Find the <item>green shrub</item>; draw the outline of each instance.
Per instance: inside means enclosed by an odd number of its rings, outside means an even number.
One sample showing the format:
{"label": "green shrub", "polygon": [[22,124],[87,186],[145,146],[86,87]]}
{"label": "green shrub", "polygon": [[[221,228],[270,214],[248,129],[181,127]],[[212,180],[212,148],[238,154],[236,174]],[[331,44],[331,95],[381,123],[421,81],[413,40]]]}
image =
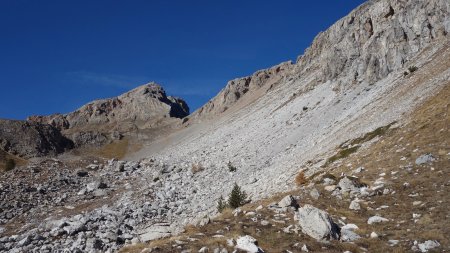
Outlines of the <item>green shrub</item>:
{"label": "green shrub", "polygon": [[5,165],[5,171],[9,171],[14,169],[16,165],[15,161],[12,159],[7,159]]}
{"label": "green shrub", "polygon": [[349,147],[342,149],[336,154],[329,158],[327,160],[325,164],[325,166],[326,166],[340,159],[348,157],[351,154],[357,151],[360,146],[354,146],[349,148]]}
{"label": "green shrub", "polygon": [[221,195],[217,203],[217,207],[218,211],[219,212],[221,213],[224,209],[228,207],[227,203],[224,200],[223,196]]}
{"label": "green shrub", "polygon": [[417,69],[418,71],[418,67],[414,66],[410,66],[408,69],[410,73],[412,73],[416,71]]}
{"label": "green shrub", "polygon": [[233,166],[231,162],[227,162],[229,163],[227,165],[230,172],[236,172],[237,168],[234,166]]}
{"label": "green shrub", "polygon": [[233,188],[229,196],[228,201],[228,205],[229,207],[234,209],[239,207],[245,204],[246,203],[247,195],[245,192],[246,191],[241,190],[240,186],[237,185],[237,183],[235,183]]}

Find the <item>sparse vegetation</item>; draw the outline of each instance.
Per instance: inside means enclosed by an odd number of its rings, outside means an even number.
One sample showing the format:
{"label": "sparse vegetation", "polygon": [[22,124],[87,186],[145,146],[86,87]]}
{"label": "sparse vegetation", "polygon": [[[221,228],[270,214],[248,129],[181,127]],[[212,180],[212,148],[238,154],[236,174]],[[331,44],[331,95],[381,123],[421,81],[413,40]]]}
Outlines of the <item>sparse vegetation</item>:
{"label": "sparse vegetation", "polygon": [[219,213],[223,213],[222,212],[226,207],[227,209],[227,204],[224,199],[222,195],[221,195],[217,203],[217,208]]}
{"label": "sparse vegetation", "polygon": [[390,127],[396,123],[396,121],[393,122],[385,126],[379,127],[376,129],[372,131],[367,133],[363,136],[352,140],[350,143],[351,146],[357,145],[371,140],[378,136],[381,136],[385,134],[390,128]]}
{"label": "sparse vegetation", "polygon": [[414,66],[410,66],[408,69],[409,72],[412,73],[418,70],[418,67],[417,67],[413,65]]}
{"label": "sparse vegetation", "polygon": [[234,166],[233,166],[231,162],[228,162],[227,166],[229,170],[229,172],[236,172],[237,168]]}
{"label": "sparse vegetation", "polygon": [[191,168],[192,173],[195,174],[204,170],[204,166],[203,168],[202,164],[198,163],[192,163]]}
{"label": "sparse vegetation", "polygon": [[233,209],[237,208],[245,204],[246,204],[247,195],[245,191],[241,190],[241,188],[236,182],[229,196],[228,201],[228,206]]}
{"label": "sparse vegetation", "polygon": [[307,179],[306,178],[303,170],[299,172],[296,176],[295,181],[298,186],[303,185],[307,183]]}
{"label": "sparse vegetation", "polygon": [[5,165],[5,171],[10,171],[14,169],[16,165],[16,162],[12,159],[7,159]]}
{"label": "sparse vegetation", "polygon": [[325,166],[326,166],[340,159],[348,157],[351,154],[357,151],[360,146],[352,146],[354,147],[350,147],[342,149],[336,154],[329,158],[327,160],[325,164]]}

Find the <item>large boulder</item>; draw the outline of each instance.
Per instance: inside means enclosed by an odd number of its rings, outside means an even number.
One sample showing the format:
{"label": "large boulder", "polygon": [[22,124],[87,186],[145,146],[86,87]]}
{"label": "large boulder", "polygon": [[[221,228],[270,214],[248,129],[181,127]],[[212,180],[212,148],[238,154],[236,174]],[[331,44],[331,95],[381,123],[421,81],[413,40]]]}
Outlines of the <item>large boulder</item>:
{"label": "large boulder", "polygon": [[317,240],[321,240],[340,239],[340,229],[338,225],[334,223],[332,219],[328,213],[313,206],[306,203],[302,208],[300,208],[296,214],[296,217],[303,232]]}

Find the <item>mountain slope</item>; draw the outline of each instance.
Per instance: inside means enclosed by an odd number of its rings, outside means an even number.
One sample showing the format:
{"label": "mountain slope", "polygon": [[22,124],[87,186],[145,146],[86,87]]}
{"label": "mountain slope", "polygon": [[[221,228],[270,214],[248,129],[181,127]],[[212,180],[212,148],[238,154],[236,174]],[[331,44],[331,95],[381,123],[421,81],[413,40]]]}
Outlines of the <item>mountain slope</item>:
{"label": "mountain slope", "polygon": [[[217,214],[216,201],[229,193],[235,182],[246,191],[254,204],[264,203],[262,215],[266,215],[269,209],[263,200],[281,192],[298,191],[302,207],[306,203],[318,203],[322,209],[327,209],[342,226],[346,216],[366,230],[369,216],[381,213],[388,217],[418,205],[425,218],[425,203],[413,204],[409,198],[425,197],[421,201],[430,201],[434,191],[425,179],[439,179],[439,199],[445,194],[446,179],[427,172],[420,183],[421,188],[401,191],[403,182],[393,181],[398,160],[414,163],[413,158],[420,158],[411,147],[413,140],[425,152],[432,152],[438,159],[435,164],[441,168],[448,165],[448,150],[439,151],[448,141],[445,127],[448,120],[448,91],[450,76],[450,3],[446,0],[373,0],[362,5],[318,36],[296,63],[286,63],[231,82],[209,103],[191,115],[178,131],[148,143],[139,151],[129,155],[129,162],[114,159],[87,161],[83,159],[72,161],[46,161],[15,170],[19,177],[7,172],[1,176],[5,191],[0,191],[0,219],[5,222],[5,236],[0,239],[0,249],[20,251],[56,251],[64,249],[92,252],[115,251],[127,244],[144,243],[182,232],[187,224],[204,224]],[[264,234],[262,228],[249,226],[262,218],[255,212],[242,218],[228,218],[205,229],[208,235],[215,236],[211,241],[195,233],[193,249],[197,250],[200,243],[224,244],[223,238],[240,236],[232,232]],[[324,194],[326,202],[309,202],[316,194],[302,192],[316,186],[321,192],[328,191],[318,180],[327,173],[353,173],[360,165],[368,167],[367,182],[358,182],[356,195],[343,189],[345,185],[331,184],[332,192]],[[356,252],[377,249],[368,245],[364,238],[355,239],[359,245],[347,248],[336,242],[329,244],[318,242],[295,226],[287,227],[275,224],[276,234],[266,234],[274,243],[285,243],[284,231],[299,233],[313,250],[332,250],[340,252],[349,249]],[[392,249],[385,243],[411,247],[412,241],[389,241],[402,239],[411,228],[401,226],[405,223],[413,227],[418,216],[408,213],[409,218],[375,225],[383,244],[382,249]],[[437,120],[433,113],[426,124],[443,126],[431,140],[440,141],[436,147],[424,141],[420,134],[433,134],[420,117],[416,119],[413,112],[437,93],[440,103],[419,110],[422,115],[436,107],[445,121]],[[169,240],[169,245],[162,240],[159,252],[180,251],[191,245],[184,242]],[[361,197],[364,210],[355,215],[343,209],[353,197]],[[269,223],[290,225],[292,214],[272,213]],[[416,170],[432,166],[419,163],[417,168],[406,166],[398,174],[414,180]],[[314,185],[300,188],[294,183],[299,172]],[[392,202],[393,208],[384,210],[381,201],[391,201],[393,188],[401,197]],[[421,226],[446,232],[446,227],[439,223]],[[414,231],[419,239],[439,239]],[[438,223],[446,213],[432,216]],[[107,115],[99,117],[100,122],[108,124]],[[383,134],[390,136],[388,145],[384,143]],[[448,249],[448,241],[440,238],[442,244]],[[334,175],[334,179],[344,179],[344,175]],[[443,210],[435,206],[428,211]],[[361,237],[369,231],[359,231]],[[402,236],[391,236],[396,231]],[[431,161],[425,153],[425,162]],[[402,145],[397,151],[396,142]]]}

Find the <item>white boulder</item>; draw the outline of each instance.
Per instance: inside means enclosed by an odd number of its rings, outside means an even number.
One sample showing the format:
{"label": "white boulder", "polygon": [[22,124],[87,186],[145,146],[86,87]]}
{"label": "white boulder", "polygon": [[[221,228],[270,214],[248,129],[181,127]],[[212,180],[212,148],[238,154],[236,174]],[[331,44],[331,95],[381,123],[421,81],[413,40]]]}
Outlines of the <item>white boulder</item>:
{"label": "white boulder", "polygon": [[308,204],[307,204],[300,208],[296,214],[296,218],[299,222],[300,227],[301,227],[303,232],[317,240],[340,239],[340,229],[337,224],[335,224],[331,218],[328,213],[313,206]]}

